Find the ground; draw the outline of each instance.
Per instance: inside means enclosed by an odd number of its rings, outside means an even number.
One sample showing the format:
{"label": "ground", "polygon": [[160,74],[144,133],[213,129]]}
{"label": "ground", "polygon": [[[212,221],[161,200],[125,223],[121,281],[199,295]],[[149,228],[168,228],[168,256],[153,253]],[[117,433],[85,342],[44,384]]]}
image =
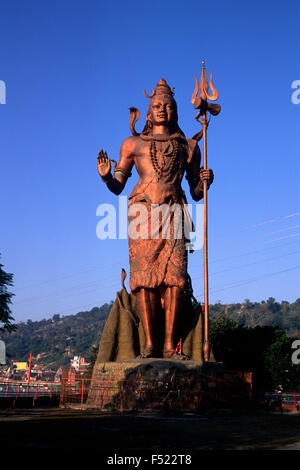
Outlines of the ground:
{"label": "ground", "polygon": [[300,450],[300,414],[285,414],[244,410],[221,410],[207,411],[200,414],[187,413],[180,415],[168,415],[145,413],[102,413],[92,410],[86,411],[67,409],[50,409],[14,410],[0,410],[0,440],[2,448],[26,451],[31,455],[40,450],[49,450],[53,456],[59,450],[75,452],[79,451],[90,455],[95,452],[104,464],[109,456],[120,455],[145,455],[151,458],[151,454],[185,454],[200,455],[202,451],[245,450],[272,450],[291,447]]}

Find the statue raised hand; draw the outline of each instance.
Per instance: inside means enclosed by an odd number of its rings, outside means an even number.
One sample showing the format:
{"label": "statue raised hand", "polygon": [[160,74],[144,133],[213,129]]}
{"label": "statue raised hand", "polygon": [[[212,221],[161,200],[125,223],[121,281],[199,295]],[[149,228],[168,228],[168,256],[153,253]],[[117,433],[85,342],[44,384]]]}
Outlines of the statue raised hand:
{"label": "statue raised hand", "polygon": [[97,165],[99,174],[104,181],[108,181],[112,177],[111,172],[111,164],[110,160],[107,155],[107,152],[101,149],[99,153],[98,154],[97,161]]}

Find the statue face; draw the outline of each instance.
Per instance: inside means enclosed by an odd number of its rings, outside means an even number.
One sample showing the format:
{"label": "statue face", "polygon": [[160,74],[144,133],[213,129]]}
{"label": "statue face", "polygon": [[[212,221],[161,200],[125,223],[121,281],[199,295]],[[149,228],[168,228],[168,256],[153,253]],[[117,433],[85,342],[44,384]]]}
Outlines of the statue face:
{"label": "statue face", "polygon": [[152,99],[150,109],[150,118],[154,126],[155,125],[162,125],[167,126],[177,121],[177,111],[175,101],[170,96],[164,95],[158,95],[156,98],[156,96]]}

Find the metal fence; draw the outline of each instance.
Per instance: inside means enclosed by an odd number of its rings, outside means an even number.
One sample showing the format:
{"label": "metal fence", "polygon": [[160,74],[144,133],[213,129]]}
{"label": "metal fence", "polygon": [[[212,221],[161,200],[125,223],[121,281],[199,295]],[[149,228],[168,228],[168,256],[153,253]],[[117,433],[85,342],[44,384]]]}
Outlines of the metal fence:
{"label": "metal fence", "polygon": [[79,379],[72,381],[67,380],[69,379],[63,379],[62,382],[60,392],[60,405],[71,404],[80,404],[81,408],[85,405],[87,399],[90,386],[92,379]]}
{"label": "metal fence", "polygon": [[[68,405],[83,408],[87,405],[89,393],[92,389],[93,396],[92,401],[96,396],[95,407],[102,409],[108,409],[112,407],[121,411],[128,409],[146,409],[148,405],[152,407],[183,408],[196,408],[208,398],[220,403],[227,401],[226,391],[215,383],[215,387],[211,388],[213,382],[210,383],[208,389],[181,386],[173,382],[159,381],[152,383],[145,381],[126,381],[122,382],[92,380],[94,379],[81,378],[71,381],[63,379],[61,383],[12,381],[0,381],[0,399],[11,398],[37,398],[46,397],[59,399],[60,405]],[[300,393],[292,392],[288,393],[282,392],[266,392],[260,398],[269,403],[276,402],[285,405],[296,405],[300,410]],[[234,400],[238,397],[230,396]],[[257,398],[254,393],[253,399]]]}
{"label": "metal fence", "polygon": [[57,383],[42,382],[38,382],[30,383],[22,381],[8,381],[4,382],[0,382],[0,398],[20,398],[18,397],[26,398],[51,397],[49,398],[60,396],[61,389],[61,385]]}
{"label": "metal fence", "polygon": [[300,405],[300,393],[292,392],[293,393],[277,392],[265,392],[264,396],[266,400],[273,401],[281,401],[282,404],[285,404]]}

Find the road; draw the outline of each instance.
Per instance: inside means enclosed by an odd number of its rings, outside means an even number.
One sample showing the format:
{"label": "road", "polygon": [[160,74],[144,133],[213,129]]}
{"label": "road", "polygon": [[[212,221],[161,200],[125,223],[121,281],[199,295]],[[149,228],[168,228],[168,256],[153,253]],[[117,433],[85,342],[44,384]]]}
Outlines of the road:
{"label": "road", "polygon": [[146,413],[103,413],[93,410],[56,409],[8,410],[0,410],[0,438],[3,448],[27,451],[47,450],[52,454],[59,450],[72,453],[79,450],[88,453],[96,451],[100,459],[112,455],[120,454],[135,455],[170,454],[200,454],[204,451],[251,450],[269,451],[295,445],[298,450],[300,439],[300,414],[285,414],[253,411],[212,410],[200,414],[188,413],[176,416]]}

